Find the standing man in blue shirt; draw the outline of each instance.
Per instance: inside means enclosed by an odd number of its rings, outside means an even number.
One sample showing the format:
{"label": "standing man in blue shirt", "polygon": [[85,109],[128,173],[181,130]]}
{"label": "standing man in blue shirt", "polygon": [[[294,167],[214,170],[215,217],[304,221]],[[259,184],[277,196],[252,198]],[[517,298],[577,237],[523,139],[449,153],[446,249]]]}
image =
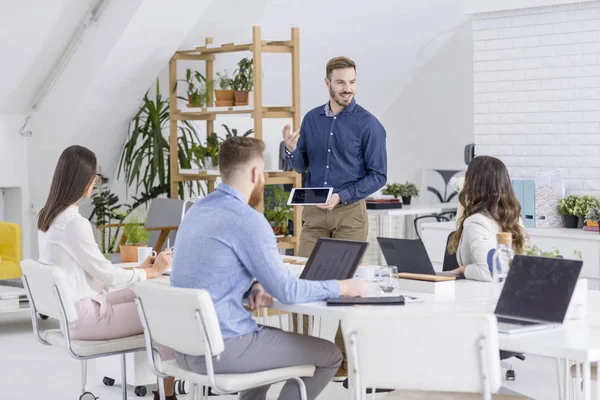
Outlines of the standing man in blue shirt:
{"label": "standing man in blue shirt", "polygon": [[[306,187],[333,187],[333,193],[327,205],[305,206],[302,214],[303,224],[298,255],[304,257],[309,256],[317,241],[321,237],[363,241],[367,241],[368,231],[368,218],[364,199],[385,185],[387,178],[386,132],[381,123],[372,114],[356,103],[354,98],[356,91],[356,64],[347,57],[336,57],[327,62],[325,83],[329,91],[329,101],[325,104],[317,107],[307,113],[299,130],[292,133],[289,125],[284,126],[283,135],[288,159],[296,172],[301,173],[308,171]],[[343,352],[344,346],[341,330],[337,332],[336,342]],[[337,377],[345,377],[345,372],[343,367]]]}
{"label": "standing man in blue shirt", "polygon": [[[222,143],[219,152],[219,167],[223,183],[215,191],[193,205],[179,227],[174,254],[171,285],[177,287],[203,289],[209,292],[214,303],[225,345],[225,351],[214,362],[215,373],[248,373],[301,365],[315,365],[314,377],[304,378],[308,399],[314,399],[332,379],[343,359],[335,344],[325,340],[258,326],[242,303],[247,298],[251,309],[272,305],[272,296],[284,303],[296,303],[318,301],[340,296],[365,296],[366,284],[359,279],[320,281],[301,280],[293,277],[284,265],[278,250],[273,229],[263,215],[254,209],[261,201],[264,188],[264,143],[259,139],[234,137]],[[182,367],[203,374],[207,373],[204,356],[193,356],[175,352],[175,358]],[[296,382],[286,382],[278,399],[285,400],[301,399]],[[269,385],[241,393],[241,400],[265,400]]]}

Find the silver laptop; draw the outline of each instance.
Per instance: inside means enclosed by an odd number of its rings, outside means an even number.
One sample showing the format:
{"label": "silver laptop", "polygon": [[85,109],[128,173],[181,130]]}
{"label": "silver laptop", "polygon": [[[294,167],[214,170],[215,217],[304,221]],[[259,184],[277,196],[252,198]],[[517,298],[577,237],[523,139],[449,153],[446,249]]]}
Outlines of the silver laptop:
{"label": "silver laptop", "polygon": [[554,328],[559,327],[563,322],[573,293],[582,268],[583,262],[578,260],[567,260],[560,258],[534,257],[517,255],[514,259],[505,282],[495,310],[498,322],[498,329],[500,333],[514,334]]}

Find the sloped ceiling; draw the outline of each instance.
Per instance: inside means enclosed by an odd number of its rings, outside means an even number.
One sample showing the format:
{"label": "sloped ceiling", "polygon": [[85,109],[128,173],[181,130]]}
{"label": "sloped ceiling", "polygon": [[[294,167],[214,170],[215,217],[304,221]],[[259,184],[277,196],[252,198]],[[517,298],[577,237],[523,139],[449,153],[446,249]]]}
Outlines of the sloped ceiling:
{"label": "sloped ceiling", "polygon": [[55,0],[49,1],[31,0],[3,1],[0,10],[0,48],[2,52],[2,59],[0,66],[0,114],[14,114],[26,112],[36,90],[47,76],[78,25],[95,0]]}

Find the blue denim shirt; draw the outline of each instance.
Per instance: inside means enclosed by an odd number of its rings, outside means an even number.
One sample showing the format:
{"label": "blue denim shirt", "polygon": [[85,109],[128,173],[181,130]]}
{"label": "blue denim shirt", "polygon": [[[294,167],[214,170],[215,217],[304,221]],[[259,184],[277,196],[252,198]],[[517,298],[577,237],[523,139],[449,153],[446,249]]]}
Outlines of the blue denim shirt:
{"label": "blue denim shirt", "polygon": [[382,125],[372,114],[356,103],[354,99],[339,115],[333,115],[329,108],[329,103],[318,107],[307,113],[301,125],[300,136],[296,150],[286,156],[297,173],[309,172],[306,187],[333,187],[340,197],[342,204],[354,202],[365,198],[384,186],[387,180],[386,132]]}
{"label": "blue denim shirt", "polygon": [[243,298],[257,278],[266,291],[283,303],[298,303],[324,300],[331,297],[338,297],[340,293],[339,284],[335,281],[311,281],[294,278],[283,264],[272,228],[263,215],[249,206],[241,193],[229,185],[220,184],[217,190],[194,204],[186,214],[178,230],[174,251],[171,285],[176,287],[204,289],[209,292],[214,303],[224,339],[246,335],[259,329],[250,312],[243,307]]}

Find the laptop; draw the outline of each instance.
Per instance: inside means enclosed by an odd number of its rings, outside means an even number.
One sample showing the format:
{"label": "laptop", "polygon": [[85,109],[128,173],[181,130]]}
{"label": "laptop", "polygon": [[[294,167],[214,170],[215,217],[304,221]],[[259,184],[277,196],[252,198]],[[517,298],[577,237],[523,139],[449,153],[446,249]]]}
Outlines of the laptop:
{"label": "laptop", "polygon": [[464,275],[456,275],[448,271],[440,272],[435,271],[422,241],[418,239],[406,239],[388,238],[376,237],[387,264],[393,266],[397,266],[398,272],[402,272],[431,275],[448,276],[458,279],[464,279]]}
{"label": "laptop", "polygon": [[496,307],[495,312],[498,322],[498,331],[502,333],[513,334],[549,329],[559,327],[563,322],[582,268],[583,262],[579,260],[569,260],[558,258],[536,257],[516,255],[510,268]]}
{"label": "laptop", "polygon": [[300,279],[313,280],[341,280],[353,278],[357,268],[361,261],[368,246],[367,242],[345,240],[324,238],[320,238],[317,242],[300,276]]}

